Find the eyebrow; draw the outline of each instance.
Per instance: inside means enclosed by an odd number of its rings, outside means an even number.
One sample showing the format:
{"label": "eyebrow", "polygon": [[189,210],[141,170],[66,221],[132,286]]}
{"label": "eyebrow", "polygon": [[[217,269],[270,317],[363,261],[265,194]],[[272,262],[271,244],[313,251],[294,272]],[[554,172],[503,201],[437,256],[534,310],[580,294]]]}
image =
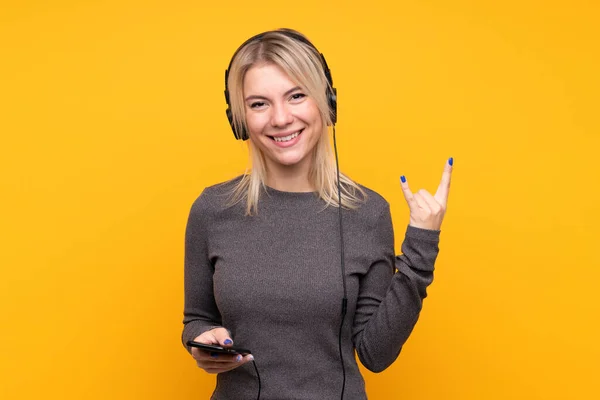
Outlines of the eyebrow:
{"label": "eyebrow", "polygon": [[[254,99],[263,99],[268,100],[268,98],[263,96],[256,95],[253,95],[246,97],[245,101],[248,101]],[[293,92],[302,89],[298,86],[296,86],[285,92],[283,96],[287,96]]]}

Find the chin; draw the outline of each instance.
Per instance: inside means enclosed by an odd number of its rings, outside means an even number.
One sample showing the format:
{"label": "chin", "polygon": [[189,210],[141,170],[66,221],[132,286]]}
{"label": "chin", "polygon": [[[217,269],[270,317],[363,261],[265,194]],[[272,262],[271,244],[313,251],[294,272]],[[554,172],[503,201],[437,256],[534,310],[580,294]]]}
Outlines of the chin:
{"label": "chin", "polygon": [[304,159],[302,158],[286,158],[282,159],[278,159],[275,161],[279,164],[290,167],[298,164]]}
{"label": "chin", "polygon": [[302,154],[286,154],[284,155],[280,155],[279,157],[275,157],[274,161],[279,164],[282,165],[290,167],[300,163],[305,159],[307,155],[306,156]]}

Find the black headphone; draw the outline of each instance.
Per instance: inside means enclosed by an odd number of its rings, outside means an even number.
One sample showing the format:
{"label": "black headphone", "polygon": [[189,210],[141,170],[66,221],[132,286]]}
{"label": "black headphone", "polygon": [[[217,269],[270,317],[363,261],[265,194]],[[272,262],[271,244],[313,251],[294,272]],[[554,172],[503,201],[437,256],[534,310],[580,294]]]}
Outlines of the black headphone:
{"label": "black headphone", "polygon": [[228,86],[228,76],[231,65],[234,59],[240,50],[249,43],[255,41],[260,41],[265,34],[276,32],[307,45],[320,54],[322,67],[329,84],[326,90],[326,95],[328,102],[332,122],[335,126],[337,119],[337,91],[333,86],[333,82],[330,70],[323,54],[319,52],[311,42],[298,32],[290,29],[283,28],[278,30],[264,32],[256,35],[245,41],[235,52],[225,72],[225,98],[227,105],[226,114],[234,135],[236,139],[246,140],[250,137],[244,128],[241,132],[237,132],[234,123],[231,109]]}

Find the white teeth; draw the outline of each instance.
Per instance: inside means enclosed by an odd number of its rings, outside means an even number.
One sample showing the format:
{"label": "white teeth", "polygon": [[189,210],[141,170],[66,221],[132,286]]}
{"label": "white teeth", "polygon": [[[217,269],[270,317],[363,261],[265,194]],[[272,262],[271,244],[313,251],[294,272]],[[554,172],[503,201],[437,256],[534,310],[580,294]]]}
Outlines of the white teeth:
{"label": "white teeth", "polygon": [[300,131],[297,132],[292,134],[285,137],[274,137],[274,140],[277,142],[285,142],[293,139],[299,135],[300,133]]}

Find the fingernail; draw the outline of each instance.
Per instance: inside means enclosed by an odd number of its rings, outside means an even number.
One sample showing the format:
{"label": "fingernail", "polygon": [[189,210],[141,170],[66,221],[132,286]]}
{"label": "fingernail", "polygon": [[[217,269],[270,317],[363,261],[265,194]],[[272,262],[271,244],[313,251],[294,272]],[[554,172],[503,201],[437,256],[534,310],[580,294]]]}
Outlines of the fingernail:
{"label": "fingernail", "polygon": [[406,181],[406,179],[404,175],[402,175],[400,179],[401,179],[402,183],[405,183]]}
{"label": "fingernail", "polygon": [[450,157],[448,161],[450,166],[453,166],[453,157]]}
{"label": "fingernail", "polygon": [[254,359],[253,355],[250,355],[249,357],[249,361],[253,361]]}
{"label": "fingernail", "polygon": [[224,342],[225,346],[226,345],[232,344],[232,341],[230,339],[226,339]]}
{"label": "fingernail", "polygon": [[242,356],[240,355],[239,354],[236,358],[236,362],[240,362],[242,360]]}
{"label": "fingernail", "polygon": [[218,353],[212,352],[210,354],[211,357],[216,358],[218,357]]}

